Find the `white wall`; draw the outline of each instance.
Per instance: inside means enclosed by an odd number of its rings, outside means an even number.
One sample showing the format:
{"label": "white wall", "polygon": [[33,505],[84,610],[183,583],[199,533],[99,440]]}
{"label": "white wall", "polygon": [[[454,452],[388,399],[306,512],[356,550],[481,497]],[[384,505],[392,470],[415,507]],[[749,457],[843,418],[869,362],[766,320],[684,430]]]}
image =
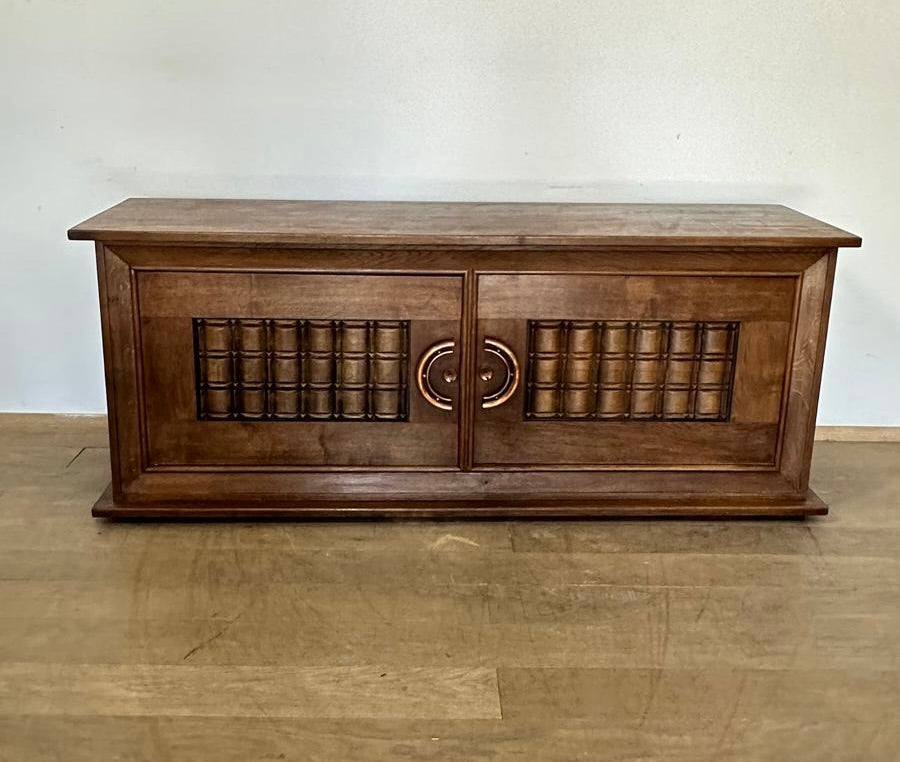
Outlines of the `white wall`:
{"label": "white wall", "polygon": [[182,0],[168,3],[128,0],[0,0],[0,410],[103,411],[102,363],[91,244],[66,242],[67,227],[129,195],[477,200],[780,202],[863,235],[865,246],[840,257],[819,423],[900,425],[900,144],[900,4],[895,0],[720,0],[696,1],[358,0]]}

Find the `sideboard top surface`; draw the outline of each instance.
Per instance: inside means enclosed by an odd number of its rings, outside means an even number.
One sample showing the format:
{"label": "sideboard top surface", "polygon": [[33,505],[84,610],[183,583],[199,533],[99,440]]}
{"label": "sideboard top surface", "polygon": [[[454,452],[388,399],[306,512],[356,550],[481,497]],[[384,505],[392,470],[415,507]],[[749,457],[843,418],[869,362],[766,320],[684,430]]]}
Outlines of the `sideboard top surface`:
{"label": "sideboard top surface", "polygon": [[586,247],[616,245],[634,246],[853,247],[861,245],[860,237],[780,205],[681,204],[465,203],[130,198],[68,230],[70,239],[126,243],[170,243],[303,246],[332,245],[437,246],[445,245]]}

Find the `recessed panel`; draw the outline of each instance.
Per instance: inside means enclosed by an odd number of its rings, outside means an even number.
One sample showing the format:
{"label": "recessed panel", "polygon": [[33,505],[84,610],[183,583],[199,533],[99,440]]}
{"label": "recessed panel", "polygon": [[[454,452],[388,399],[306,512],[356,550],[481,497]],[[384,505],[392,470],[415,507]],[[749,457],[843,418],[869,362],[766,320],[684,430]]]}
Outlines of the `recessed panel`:
{"label": "recessed panel", "polygon": [[459,461],[458,408],[437,411],[416,392],[414,364],[436,341],[459,341],[462,278],[447,276],[154,271],[137,274],[140,314],[140,356],[146,469],[216,469],[291,470],[455,467]]}
{"label": "recessed panel", "polygon": [[497,408],[476,408],[473,463],[486,468],[610,469],[614,468],[777,469],[780,425],[797,279],[778,275],[736,275],[732,273],[660,275],[635,272],[631,274],[560,273],[486,273],[479,276],[478,341],[499,337],[519,361],[522,381],[509,400]]}

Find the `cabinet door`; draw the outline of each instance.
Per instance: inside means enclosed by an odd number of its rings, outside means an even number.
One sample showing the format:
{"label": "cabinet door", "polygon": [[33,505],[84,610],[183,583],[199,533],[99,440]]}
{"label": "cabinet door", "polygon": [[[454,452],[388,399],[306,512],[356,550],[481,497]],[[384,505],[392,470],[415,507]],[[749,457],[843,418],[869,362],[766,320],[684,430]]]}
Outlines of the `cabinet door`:
{"label": "cabinet door", "polygon": [[618,467],[673,467],[775,469],[797,280],[795,276],[703,275],[482,274],[478,286],[478,327],[480,402],[476,393],[474,462],[479,466]]}
{"label": "cabinet door", "polygon": [[[456,354],[447,350],[428,354],[429,347],[451,345],[458,339],[461,319],[461,281],[459,277],[143,271],[137,272],[145,457],[148,468],[195,466],[306,467],[449,467],[457,465]],[[415,374],[421,356],[429,357],[425,388],[432,396],[431,404],[417,389]]]}

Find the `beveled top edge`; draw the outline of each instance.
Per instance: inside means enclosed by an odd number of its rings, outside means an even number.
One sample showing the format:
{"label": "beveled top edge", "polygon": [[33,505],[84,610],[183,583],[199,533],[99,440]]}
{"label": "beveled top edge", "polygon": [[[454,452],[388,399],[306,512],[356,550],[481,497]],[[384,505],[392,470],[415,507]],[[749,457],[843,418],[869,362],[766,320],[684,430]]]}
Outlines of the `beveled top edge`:
{"label": "beveled top edge", "polygon": [[109,243],[177,243],[255,245],[298,245],[440,246],[444,245],[585,247],[609,245],[643,246],[860,247],[860,237],[780,205],[738,204],[631,204],[330,201],[130,198],[71,228],[67,236],[73,240],[94,240]]}

